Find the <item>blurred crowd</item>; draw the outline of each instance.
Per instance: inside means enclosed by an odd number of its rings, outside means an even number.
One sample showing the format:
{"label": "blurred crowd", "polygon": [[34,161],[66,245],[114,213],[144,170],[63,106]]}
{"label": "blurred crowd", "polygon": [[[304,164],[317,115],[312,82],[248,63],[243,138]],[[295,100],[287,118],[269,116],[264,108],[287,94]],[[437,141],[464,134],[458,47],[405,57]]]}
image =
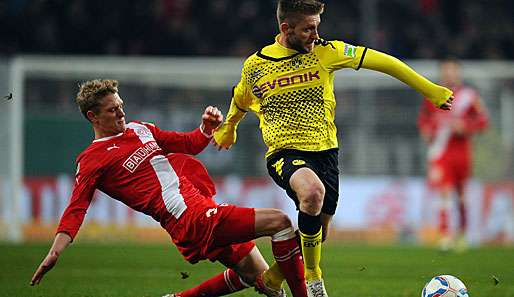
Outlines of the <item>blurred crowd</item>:
{"label": "blurred crowd", "polygon": [[[275,15],[276,0],[145,0],[108,1],[102,0],[2,0],[0,4],[0,55],[33,54],[151,55],[204,56],[247,56],[272,41],[278,30]],[[327,39],[339,39],[356,44],[368,45],[402,58],[439,58],[450,55],[465,59],[514,59],[514,1],[510,0],[344,0],[326,0],[326,11],[322,17],[321,36]],[[364,27],[370,31],[364,35]]]}

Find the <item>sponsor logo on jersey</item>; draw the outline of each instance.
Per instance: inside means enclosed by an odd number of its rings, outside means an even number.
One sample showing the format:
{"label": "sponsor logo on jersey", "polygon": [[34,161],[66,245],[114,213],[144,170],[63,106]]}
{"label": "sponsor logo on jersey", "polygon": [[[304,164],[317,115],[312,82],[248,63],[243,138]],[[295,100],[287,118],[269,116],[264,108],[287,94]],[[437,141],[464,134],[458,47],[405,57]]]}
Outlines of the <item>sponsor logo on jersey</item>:
{"label": "sponsor logo on jersey", "polygon": [[296,159],[298,160],[293,160],[292,163],[293,165],[298,166],[306,164],[307,163],[303,160],[300,160]]}
{"label": "sponsor logo on jersey", "polygon": [[253,86],[252,91],[257,98],[261,98],[263,94],[267,92],[276,88],[280,88],[285,87],[292,85],[299,84],[306,82],[310,82],[316,80],[320,80],[320,75],[318,70],[314,72],[310,71],[302,74],[297,74],[278,78],[271,81],[267,81],[259,85]]}
{"label": "sponsor logo on jersey", "polygon": [[344,53],[343,51],[344,56],[351,57],[353,57],[352,58],[356,56],[356,47],[354,46],[349,44],[345,44],[344,47]]}
{"label": "sponsor logo on jersey", "polygon": [[141,147],[140,147],[135,151],[127,158],[123,164],[123,167],[132,173],[137,169],[137,167],[153,153],[156,151],[161,150],[161,149],[155,141],[153,141],[145,144]]}
{"label": "sponsor logo on jersey", "polygon": [[260,70],[256,70],[250,73],[250,78],[251,80],[255,80],[261,77],[262,77],[263,73],[263,71],[259,69]]}

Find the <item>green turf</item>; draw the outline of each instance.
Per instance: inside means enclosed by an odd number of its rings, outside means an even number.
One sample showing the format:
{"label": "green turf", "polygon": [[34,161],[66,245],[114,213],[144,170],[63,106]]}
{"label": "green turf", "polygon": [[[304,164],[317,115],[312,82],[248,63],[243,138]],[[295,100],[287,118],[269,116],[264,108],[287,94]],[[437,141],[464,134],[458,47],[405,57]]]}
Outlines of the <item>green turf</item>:
{"label": "green turf", "polygon": [[[0,296],[26,297],[37,296],[60,297],[108,297],[127,297],[160,296],[168,291],[185,289],[222,270],[220,265],[207,262],[191,265],[184,261],[172,245],[94,244],[77,242],[68,248],[61,257],[57,265],[43,280],[39,286],[31,287],[27,284],[33,272],[46,253],[49,245],[10,245],[0,244]],[[361,245],[345,245],[332,243],[324,246],[322,266],[324,270],[326,285],[331,297],[395,297],[420,296],[421,288],[432,276],[440,274],[450,274],[458,276],[467,284],[471,297],[514,297],[514,248],[487,248],[475,249],[460,253],[443,253],[427,248],[398,246],[380,247]],[[250,290],[246,290],[232,296],[260,296]],[[264,243],[261,248],[266,258],[270,260],[270,247]],[[180,272],[188,272],[190,277],[182,280]],[[492,275],[499,279],[500,283],[495,286]]]}

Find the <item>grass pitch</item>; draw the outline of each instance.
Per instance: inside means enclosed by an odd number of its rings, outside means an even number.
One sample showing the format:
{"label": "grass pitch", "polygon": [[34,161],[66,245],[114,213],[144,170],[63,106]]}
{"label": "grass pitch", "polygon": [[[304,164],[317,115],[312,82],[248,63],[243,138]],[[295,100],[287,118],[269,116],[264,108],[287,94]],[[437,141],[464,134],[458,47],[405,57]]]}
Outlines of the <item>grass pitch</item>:
{"label": "grass pitch", "polygon": [[[45,277],[39,286],[30,287],[28,283],[37,266],[46,254],[50,244],[10,245],[0,244],[0,296],[23,297],[159,297],[168,292],[186,289],[223,270],[222,266],[216,263],[202,262],[196,265],[191,265],[184,261],[173,245],[99,244],[83,243],[79,241],[68,248],[60,258],[58,264]],[[514,297],[514,248],[501,247],[472,249],[462,253],[441,253],[434,249],[410,246],[386,246],[350,245],[331,242],[324,246],[322,265],[327,289],[331,297],[419,297],[424,284],[434,275],[443,274],[451,274],[460,278],[467,286],[471,297]],[[260,296],[250,288],[230,296]],[[271,259],[270,246],[261,242],[260,247],[267,260]],[[183,279],[182,272],[188,273],[189,277]]]}

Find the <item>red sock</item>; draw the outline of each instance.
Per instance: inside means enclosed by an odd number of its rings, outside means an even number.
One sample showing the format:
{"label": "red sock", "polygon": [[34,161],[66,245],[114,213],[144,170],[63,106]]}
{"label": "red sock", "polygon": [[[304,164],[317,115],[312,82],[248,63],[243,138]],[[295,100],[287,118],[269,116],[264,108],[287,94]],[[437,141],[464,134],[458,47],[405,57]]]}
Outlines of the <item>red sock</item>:
{"label": "red sock", "polygon": [[459,223],[460,231],[463,235],[466,231],[467,225],[467,216],[466,212],[465,203],[461,201],[460,201],[458,206],[459,214]]}
{"label": "red sock", "polygon": [[285,240],[272,240],[272,249],[275,259],[283,274],[294,297],[306,297],[307,294],[305,282],[304,267],[299,246],[298,246],[296,237]]}
{"label": "red sock", "polygon": [[199,285],[195,287],[177,294],[177,296],[182,297],[210,297],[227,295],[232,293],[243,289],[249,287],[245,284],[243,284],[239,276],[232,269],[227,269],[227,270],[205,281]]}
{"label": "red sock", "polygon": [[439,211],[439,231],[441,235],[446,236],[448,235],[449,224],[448,223],[448,212],[446,208],[441,208]]}

